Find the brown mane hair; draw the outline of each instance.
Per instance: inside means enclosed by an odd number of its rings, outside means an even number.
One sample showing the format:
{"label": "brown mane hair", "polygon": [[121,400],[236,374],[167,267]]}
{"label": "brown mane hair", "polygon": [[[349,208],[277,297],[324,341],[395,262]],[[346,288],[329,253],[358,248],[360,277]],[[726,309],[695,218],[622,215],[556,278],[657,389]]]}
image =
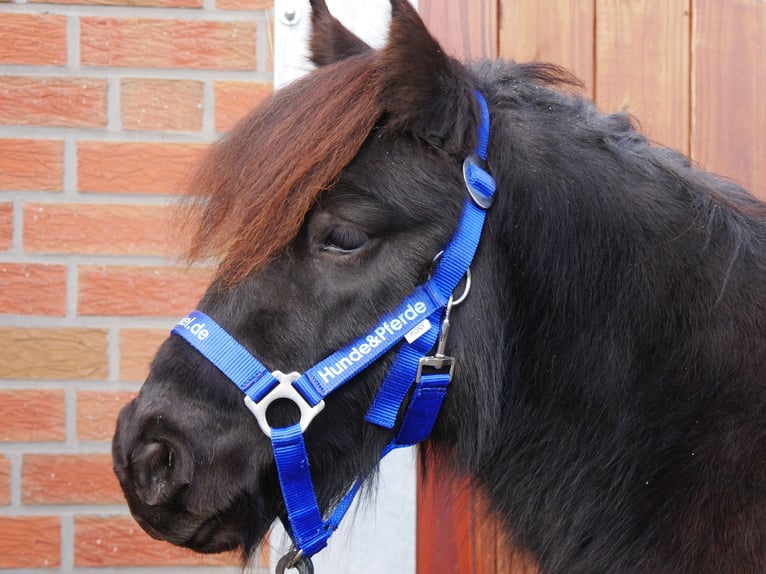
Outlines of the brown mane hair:
{"label": "brown mane hair", "polygon": [[277,252],[295,238],[308,212],[321,192],[329,187],[357,153],[382,113],[376,97],[374,53],[370,52],[349,58],[337,65],[326,66],[275,93],[270,100],[249,114],[225,137],[213,145],[192,177],[187,195],[189,201],[184,211],[187,221],[191,220],[193,232],[187,254],[190,261],[213,256],[221,260],[218,275],[225,285],[231,286],[274,258]]}

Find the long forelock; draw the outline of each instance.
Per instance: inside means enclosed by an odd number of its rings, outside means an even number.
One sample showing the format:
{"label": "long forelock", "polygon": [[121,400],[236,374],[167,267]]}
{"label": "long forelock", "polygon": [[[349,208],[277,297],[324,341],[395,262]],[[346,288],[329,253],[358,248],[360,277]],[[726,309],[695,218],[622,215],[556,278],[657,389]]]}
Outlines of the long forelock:
{"label": "long forelock", "polygon": [[297,236],[307,214],[323,190],[328,189],[357,153],[382,113],[374,88],[375,58],[371,53],[352,57],[334,65],[324,67],[275,93],[269,101],[249,114],[225,137],[213,145],[192,177],[188,188],[185,215],[191,222],[191,242],[186,254],[189,261],[212,257],[220,261],[218,276],[225,284],[235,284],[270,261]]}

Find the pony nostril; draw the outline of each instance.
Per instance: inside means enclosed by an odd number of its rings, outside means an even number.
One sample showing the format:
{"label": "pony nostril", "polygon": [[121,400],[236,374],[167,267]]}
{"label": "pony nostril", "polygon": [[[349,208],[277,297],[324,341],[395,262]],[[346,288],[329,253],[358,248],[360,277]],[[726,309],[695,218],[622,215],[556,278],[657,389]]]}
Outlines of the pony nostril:
{"label": "pony nostril", "polygon": [[163,441],[152,441],[142,445],[134,451],[131,460],[135,491],[136,496],[147,505],[155,505],[167,500],[190,482],[185,464],[182,459],[168,443]]}

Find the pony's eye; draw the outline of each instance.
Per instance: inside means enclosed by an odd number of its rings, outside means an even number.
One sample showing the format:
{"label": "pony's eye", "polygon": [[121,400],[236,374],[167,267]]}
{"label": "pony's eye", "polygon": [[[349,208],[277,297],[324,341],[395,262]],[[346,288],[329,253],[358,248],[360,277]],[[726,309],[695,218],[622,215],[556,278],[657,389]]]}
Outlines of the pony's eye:
{"label": "pony's eye", "polygon": [[339,253],[349,253],[354,252],[362,248],[367,242],[369,238],[364,232],[357,228],[340,227],[336,227],[331,229],[321,246],[321,250]]}

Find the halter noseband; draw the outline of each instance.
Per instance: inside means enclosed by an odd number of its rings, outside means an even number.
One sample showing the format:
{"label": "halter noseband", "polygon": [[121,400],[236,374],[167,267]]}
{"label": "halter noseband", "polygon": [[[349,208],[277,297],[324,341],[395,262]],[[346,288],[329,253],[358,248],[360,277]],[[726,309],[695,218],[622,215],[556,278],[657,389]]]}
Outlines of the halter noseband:
{"label": "halter noseband", "polygon": [[[463,173],[468,193],[457,229],[442,255],[431,278],[417,288],[393,311],[382,317],[371,331],[326,358],[303,373],[271,372],[256,358],[212,319],[199,311],[193,311],[172,329],[211,362],[244,393],[246,406],[254,415],[261,429],[271,440],[289,521],[287,527],[296,548],[279,562],[278,573],[286,568],[299,567],[308,572],[313,571],[310,557],[323,548],[340,523],[363,481],[359,479],[326,520],[322,519],[312,484],[303,433],[324,406],[324,398],[405,339],[365,418],[369,423],[392,429],[407,394],[414,382],[415,387],[398,433],[381,454],[381,459],[392,450],[417,444],[430,435],[451,379],[455,359],[444,354],[454,291],[465,276],[466,290],[459,300],[466,296],[470,285],[470,267],[481,237],[486,212],[494,198],[495,182],[486,167],[489,132],[489,111],[483,95],[475,91],[481,114],[477,149],[463,163]],[[298,405],[301,420],[287,427],[272,428],[265,419],[268,406],[277,399],[286,399]],[[435,354],[429,355],[438,338],[439,342]]]}

